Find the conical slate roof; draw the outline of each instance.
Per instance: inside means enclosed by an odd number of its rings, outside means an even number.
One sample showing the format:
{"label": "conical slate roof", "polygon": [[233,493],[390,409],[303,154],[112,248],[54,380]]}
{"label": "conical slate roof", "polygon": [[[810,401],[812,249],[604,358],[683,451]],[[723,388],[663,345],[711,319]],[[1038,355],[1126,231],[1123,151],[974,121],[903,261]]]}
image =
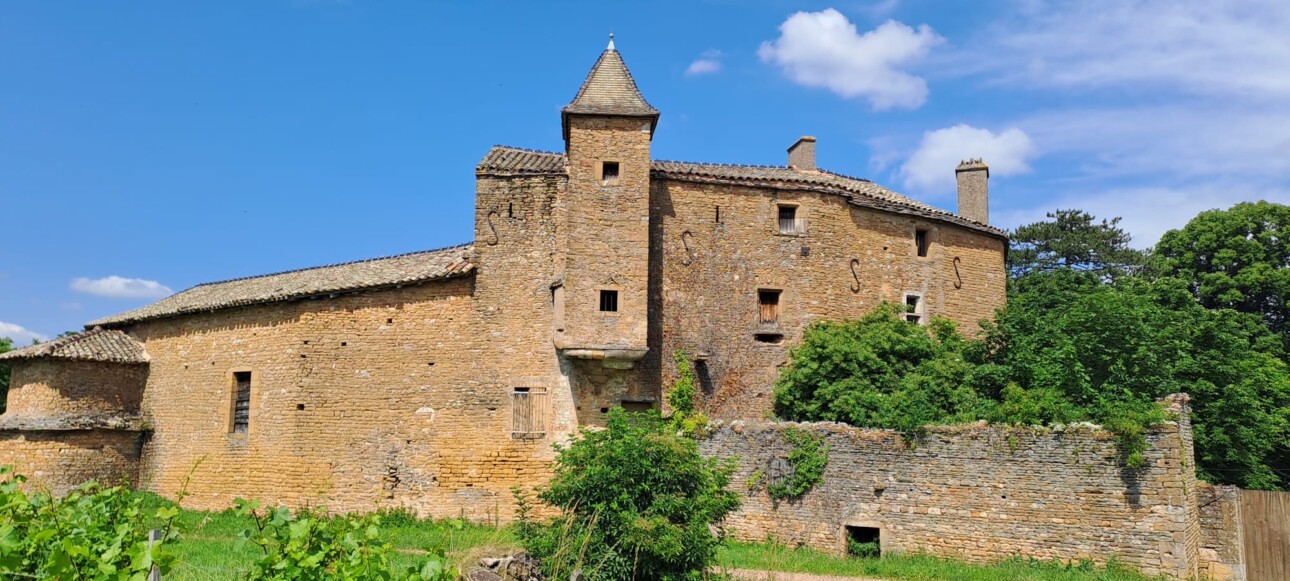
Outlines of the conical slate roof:
{"label": "conical slate roof", "polygon": [[568,134],[568,116],[572,114],[618,116],[647,117],[651,119],[651,132],[658,121],[659,111],[650,105],[641,94],[635,82],[620,55],[614,47],[612,37],[609,46],[601,55],[585,79],[573,101],[562,110],[562,119],[566,139]]}

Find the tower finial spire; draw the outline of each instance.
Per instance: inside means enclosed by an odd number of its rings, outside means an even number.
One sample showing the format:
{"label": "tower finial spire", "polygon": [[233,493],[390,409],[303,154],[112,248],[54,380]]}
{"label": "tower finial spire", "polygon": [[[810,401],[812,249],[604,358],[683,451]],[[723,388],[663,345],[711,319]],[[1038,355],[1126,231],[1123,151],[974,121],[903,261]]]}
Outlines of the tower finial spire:
{"label": "tower finial spire", "polygon": [[614,40],[614,33],[611,31],[609,35],[609,42],[607,48],[607,50],[617,50],[615,49]]}

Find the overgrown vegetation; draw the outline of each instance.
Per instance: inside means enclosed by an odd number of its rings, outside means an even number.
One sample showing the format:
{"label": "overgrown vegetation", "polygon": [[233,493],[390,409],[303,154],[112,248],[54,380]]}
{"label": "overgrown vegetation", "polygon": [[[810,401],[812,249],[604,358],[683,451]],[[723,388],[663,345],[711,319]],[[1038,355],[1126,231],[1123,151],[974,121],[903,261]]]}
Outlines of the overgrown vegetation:
{"label": "overgrown vegetation", "polygon": [[243,577],[249,581],[361,581],[366,580],[453,581],[458,573],[448,565],[442,549],[429,555],[421,565],[411,567],[400,574],[391,566],[392,544],[388,539],[388,532],[381,529],[381,516],[377,514],[365,515],[331,516],[303,511],[293,515],[286,507],[274,507],[261,510],[259,501],[247,501],[239,498],[235,502],[235,514],[250,518],[252,526],[242,531],[233,547],[236,551],[249,543],[263,552]]}
{"label": "overgrown vegetation", "polygon": [[824,470],[828,461],[829,447],[822,434],[790,426],[782,431],[791,448],[786,460],[793,471],[787,477],[778,482],[772,482],[766,487],[770,497],[779,500],[798,498],[810,490],[822,480]]}
{"label": "overgrown vegetation", "polygon": [[963,338],[948,321],[934,319],[925,328],[902,322],[899,308],[886,306],[856,321],[812,324],[775,387],[775,411],[785,419],[841,421],[859,426],[890,428],[916,435],[927,426],[985,419],[995,423],[1028,425],[1093,421],[1116,433],[1126,466],[1141,465],[1147,427],[1166,418],[1155,400],[1175,391],[1191,394],[1198,473],[1206,480],[1264,489],[1284,488],[1290,477],[1290,383],[1284,335],[1277,330],[1290,289],[1290,254],[1280,234],[1290,227],[1290,208],[1260,202],[1203,214],[1182,230],[1167,234],[1145,275],[1146,253],[1128,247],[1129,237],[1112,220],[1099,222],[1082,211],[1057,211],[1048,221],[1024,226],[1013,232],[1008,305],[971,340]]}
{"label": "overgrown vegetation", "polygon": [[563,579],[579,568],[587,580],[657,579],[674,580],[701,578],[714,561],[721,538],[709,529],[738,507],[738,495],[726,489],[734,466],[699,456],[695,441],[677,434],[675,426],[656,412],[630,413],[616,407],[610,411],[607,429],[585,429],[571,445],[558,447],[555,476],[538,498],[561,511],[561,515],[542,524],[522,517],[519,531],[528,550],[539,559],[548,578]]}
{"label": "overgrown vegetation", "polygon": [[691,437],[703,436],[709,419],[702,411],[697,410],[695,402],[696,395],[695,376],[691,362],[686,354],[680,350],[676,350],[673,355],[674,361],[677,367],[678,378],[668,390],[667,399],[668,403],[671,408],[671,419],[674,425],[685,435]]}
{"label": "overgrown vegetation", "polygon": [[[88,482],[60,499],[39,491],[28,494],[22,490],[26,478],[7,467],[0,467],[0,577],[8,579],[58,579],[71,581],[143,579],[155,565],[165,575],[175,562],[175,556],[164,547],[175,538],[174,520],[179,511],[171,505],[146,511],[141,499],[122,486],[107,487]],[[160,540],[150,544],[148,540],[149,522],[156,519],[162,532]]]}

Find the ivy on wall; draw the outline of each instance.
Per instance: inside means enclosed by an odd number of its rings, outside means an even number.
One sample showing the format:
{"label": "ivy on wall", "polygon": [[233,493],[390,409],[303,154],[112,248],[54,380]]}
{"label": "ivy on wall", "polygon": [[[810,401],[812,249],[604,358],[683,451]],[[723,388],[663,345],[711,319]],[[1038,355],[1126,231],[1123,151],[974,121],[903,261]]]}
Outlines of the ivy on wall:
{"label": "ivy on wall", "polygon": [[823,480],[823,471],[828,464],[829,447],[822,434],[790,426],[784,429],[783,433],[791,448],[787,456],[787,461],[792,470],[787,477],[771,483],[766,487],[771,498],[778,500],[799,498]]}

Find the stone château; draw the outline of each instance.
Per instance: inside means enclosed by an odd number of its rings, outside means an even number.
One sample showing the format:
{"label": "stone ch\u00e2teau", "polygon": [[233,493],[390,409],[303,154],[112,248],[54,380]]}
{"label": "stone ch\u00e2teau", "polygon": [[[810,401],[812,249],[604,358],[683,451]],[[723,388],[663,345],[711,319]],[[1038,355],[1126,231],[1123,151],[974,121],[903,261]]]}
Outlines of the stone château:
{"label": "stone ch\u00e2teau", "polygon": [[601,424],[613,405],[632,410],[665,407],[663,393],[677,372],[671,353],[683,350],[694,362],[705,412],[716,419],[761,418],[771,410],[771,383],[811,321],[859,317],[885,301],[908,306],[911,323],[944,315],[969,331],[1004,304],[1006,234],[987,223],[987,166],[975,159],[957,167],[959,214],[937,209],[874,183],[817,168],[812,136],[793,143],[784,166],[749,166],[655,160],[650,147],[661,114],[646,101],[611,41],[562,113],[563,153],[494,146],[478,163],[474,242],[448,248],[202,284],[136,310],[92,321],[84,333],[7,353],[13,373],[7,413],[0,417],[0,464],[9,463],[59,491],[84,480],[128,478],[139,486],[171,497],[187,484],[189,506],[222,510],[237,496],[345,511],[404,505],[425,515],[507,519],[512,511],[511,486],[537,486],[548,478],[556,443],[583,426]]}

